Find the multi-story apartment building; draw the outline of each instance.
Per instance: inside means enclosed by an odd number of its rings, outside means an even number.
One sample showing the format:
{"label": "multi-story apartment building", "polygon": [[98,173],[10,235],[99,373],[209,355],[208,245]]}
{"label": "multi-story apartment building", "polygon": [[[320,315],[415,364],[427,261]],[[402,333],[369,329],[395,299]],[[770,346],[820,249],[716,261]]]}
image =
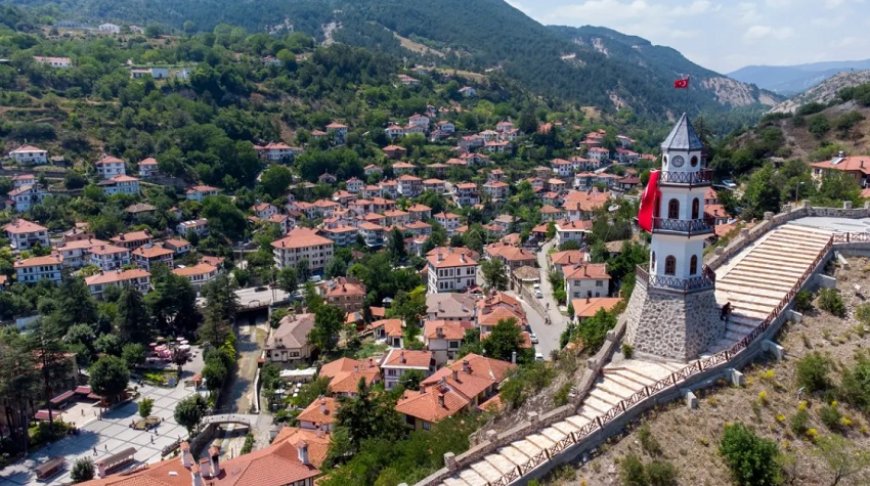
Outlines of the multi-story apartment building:
{"label": "multi-story apartment building", "polygon": [[61,273],[62,263],[61,259],[55,256],[42,256],[19,260],[13,263],[18,283],[33,284],[42,281],[48,281],[56,284],[61,281]]}
{"label": "multi-story apartment building", "polygon": [[314,230],[307,228],[294,228],[285,237],[272,243],[274,259],[276,264],[279,268],[294,267],[301,261],[307,261],[309,269],[312,273],[322,273],[333,258],[334,252],[334,242],[320,235]]}
{"label": "multi-story apartment building", "polygon": [[97,175],[99,175],[101,179],[106,180],[119,175],[126,175],[126,170],[124,161],[110,155],[106,155],[96,162],[94,164],[96,169]]}
{"label": "multi-story apartment building", "polygon": [[17,219],[7,224],[3,227],[10,241],[10,245],[13,250],[18,251],[26,250],[38,245],[48,248],[50,244],[47,228],[35,223],[22,219]]}
{"label": "multi-story apartment building", "polygon": [[101,244],[99,245],[92,245],[89,250],[90,254],[89,262],[94,265],[98,266],[103,272],[107,271],[118,270],[131,263],[131,254],[129,250],[123,247],[109,244]]}
{"label": "multi-story apartment building", "polygon": [[147,293],[150,287],[150,273],[142,269],[131,269],[129,270],[117,270],[109,272],[102,272],[85,278],[85,282],[91,294],[97,298],[101,298],[106,290],[111,287],[132,287],[142,293]]}

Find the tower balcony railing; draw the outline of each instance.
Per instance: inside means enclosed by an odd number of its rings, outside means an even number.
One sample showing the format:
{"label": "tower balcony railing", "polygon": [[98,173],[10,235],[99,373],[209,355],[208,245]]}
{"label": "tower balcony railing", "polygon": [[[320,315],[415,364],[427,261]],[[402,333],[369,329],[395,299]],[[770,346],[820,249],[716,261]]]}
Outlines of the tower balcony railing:
{"label": "tower balcony railing", "polygon": [[712,289],[715,287],[715,272],[707,266],[704,266],[700,275],[684,278],[676,276],[651,274],[643,266],[639,265],[636,268],[636,280],[646,283],[648,287],[652,287],[662,289],[688,293]]}
{"label": "tower balcony railing", "polygon": [[712,234],[714,231],[714,226],[712,221],[705,219],[695,219],[687,220],[663,218],[653,218],[653,232],[660,233],[675,233],[684,234],[687,236],[691,236],[707,234]]}
{"label": "tower balcony railing", "polygon": [[701,169],[703,170],[688,172],[684,172],[662,171],[659,180],[660,184],[667,185],[679,185],[698,186],[709,185],[712,183],[713,175],[713,171],[709,169]]}

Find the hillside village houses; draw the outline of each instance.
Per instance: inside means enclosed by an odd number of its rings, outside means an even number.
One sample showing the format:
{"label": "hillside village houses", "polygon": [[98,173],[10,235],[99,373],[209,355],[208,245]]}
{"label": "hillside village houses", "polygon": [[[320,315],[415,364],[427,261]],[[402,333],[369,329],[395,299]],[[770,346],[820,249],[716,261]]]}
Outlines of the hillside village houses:
{"label": "hillside village houses", "polygon": [[53,68],[65,69],[72,66],[72,62],[71,58],[67,57],[38,56],[37,56],[34,56],[33,59],[35,63],[44,65]]}
{"label": "hillside village houses", "polygon": [[48,163],[48,151],[31,145],[23,145],[7,153],[9,158],[13,160],[16,164],[24,166],[40,165]]}
{"label": "hillside village houses", "polygon": [[[290,459],[287,466],[312,468],[314,453],[323,462],[340,405],[338,397],[355,395],[360,380],[369,385],[381,382],[388,391],[398,386],[409,373],[424,378],[418,390],[405,390],[395,407],[410,427],[426,430],[439,421],[464,411],[498,408],[498,389],[515,364],[472,354],[460,357],[459,350],[470,334],[485,339],[501,321],[510,320],[521,329],[524,348],[532,348],[528,317],[519,300],[506,293],[479,289],[480,256],[501,262],[512,283],[519,269],[538,275],[535,245],[542,241],[538,234],[521,243],[520,226],[523,222],[503,209],[520,179],[532,183],[543,220],[555,222],[556,246],[572,240],[584,245],[595,214],[620,194],[598,188],[614,186],[612,174],[596,173],[609,163],[610,152],[598,157],[591,146],[586,157],[557,158],[519,178],[512,168],[496,168],[483,152],[510,153],[520,134],[509,119],[474,133],[456,133],[456,126],[433,109],[386,128],[389,139],[417,133],[437,141],[449,139],[453,151],[431,165],[407,159],[408,149],[390,144],[362,172],[343,179],[335,173],[313,174],[309,181],[294,180],[287,195],[246,199],[229,190],[245,217],[245,237],[262,235],[268,224],[277,224],[282,236],[261,244],[271,249],[274,269],[306,267],[311,275],[326,276],[331,262],[340,257],[350,265],[389,243],[391,230],[399,229],[408,254],[420,256],[423,267],[407,264],[421,275],[426,286],[426,313],[416,322],[406,322],[390,313],[387,298],[383,307],[366,307],[368,288],[351,276],[329,276],[315,287],[326,302],[340,308],[363,337],[387,349],[369,359],[342,358],[322,365],[317,374],[329,379],[328,393],[306,405],[298,415],[299,428],[285,432],[306,441],[289,445],[298,460]],[[62,234],[36,223],[18,218],[3,227],[15,254],[39,245],[52,253],[14,260],[15,281],[28,284],[43,281],[60,283],[63,272],[73,272],[88,266],[84,283],[97,300],[114,294],[108,289],[132,287],[146,294],[151,288],[151,276],[157,265],[169,267],[174,275],[185,278],[198,291],[222,273],[222,258],[200,254],[199,238],[209,235],[209,221],[197,210],[205,198],[222,193],[219,188],[188,180],[179,190],[180,203],[164,213],[165,205],[146,199],[139,185],[158,185],[158,162],[152,156],[130,166],[138,178],[129,175],[124,160],[106,154],[93,164],[98,183],[108,196],[119,194],[143,198],[124,202],[126,228],[119,234],[99,240],[84,225]],[[592,264],[583,249],[551,253],[548,264],[562,272],[566,292],[579,321],[620,301],[609,297],[610,278],[605,264]],[[263,360],[289,368],[309,364],[319,351],[308,340],[316,315],[296,310],[283,317],[265,340]],[[27,212],[47,194],[30,174],[15,177],[9,196],[18,212]],[[254,147],[263,164],[289,162],[303,150],[280,142]],[[485,233],[482,256],[456,240],[436,243],[429,240],[436,231],[450,239],[470,231],[479,222]],[[319,136],[339,145],[347,142],[348,125],[332,121]],[[445,196],[436,212],[419,197],[427,190]],[[166,216],[168,224],[160,230],[143,223],[156,215]],[[419,342],[408,342],[408,327],[420,327]],[[468,217],[466,210],[487,212],[483,223]],[[279,454],[283,443],[279,439],[264,454]],[[475,173],[474,179],[461,180],[452,173]],[[310,180],[335,186],[326,192]],[[45,162],[16,160],[20,166]],[[149,474],[150,467],[131,476]],[[221,225],[213,221],[215,235]]]}
{"label": "hillside village houses", "polygon": [[823,176],[828,173],[833,172],[839,172],[847,174],[855,178],[862,188],[870,187],[870,156],[847,156],[842,150],[830,160],[818,162],[811,164],[813,177],[820,183]]}

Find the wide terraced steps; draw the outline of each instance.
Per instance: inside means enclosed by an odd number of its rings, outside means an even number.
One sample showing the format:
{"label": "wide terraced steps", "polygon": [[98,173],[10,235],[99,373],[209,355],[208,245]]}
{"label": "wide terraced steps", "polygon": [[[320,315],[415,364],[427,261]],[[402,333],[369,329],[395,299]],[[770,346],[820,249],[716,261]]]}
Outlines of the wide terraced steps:
{"label": "wide terraced steps", "polygon": [[721,307],[730,301],[732,308],[732,314],[727,327],[725,336],[709,349],[711,354],[728,348],[742,339],[767,317],[801,278],[828,243],[832,233],[792,224],[787,224],[770,232],[749,249],[717,271],[716,288],[716,300]]}
{"label": "wide terraced steps", "polygon": [[608,411],[622,400],[678,370],[686,365],[674,362],[654,362],[632,359],[608,365],[603,370],[603,374],[584,401],[577,414],[542,430],[498,449],[446,479],[441,484],[447,486],[483,486],[491,484],[508,484],[511,478],[518,476],[529,462],[546,454],[545,450],[552,447],[561,441],[570,440],[571,433],[577,433],[583,427]]}

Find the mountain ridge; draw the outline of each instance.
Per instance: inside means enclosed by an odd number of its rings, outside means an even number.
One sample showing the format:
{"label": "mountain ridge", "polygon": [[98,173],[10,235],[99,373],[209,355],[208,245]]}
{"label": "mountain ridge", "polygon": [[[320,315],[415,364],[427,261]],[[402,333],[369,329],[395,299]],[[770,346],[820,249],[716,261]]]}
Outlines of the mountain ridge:
{"label": "mountain ridge", "polygon": [[830,61],[780,66],[758,65],[747,66],[727,74],[728,76],[741,81],[754,84],[760,87],[785,95],[796,95],[837,74],[849,71],[870,69],[870,59],[863,60],[841,61]]}
{"label": "mountain ridge", "polygon": [[[752,111],[756,116],[780,99],[775,95],[695,65],[671,48],[655,46],[643,39],[600,28],[572,28],[544,26],[501,0],[444,0],[435,4],[418,0],[260,0],[255,10],[250,2],[234,2],[227,0],[134,0],[123,2],[104,0],[3,0],[7,3],[25,4],[48,10],[50,6],[79,18],[133,22],[143,25],[159,22],[188,32],[210,30],[223,21],[253,31],[281,32],[287,30],[303,31],[318,38],[379,50],[416,63],[491,73],[517,81],[535,95],[563,99],[581,106],[593,106],[612,112],[627,106],[644,118],[672,119],[681,112],[727,112],[736,107]],[[690,73],[698,80],[688,92],[672,89],[673,78]],[[430,47],[433,51],[404,49],[402,38]],[[584,39],[598,38],[612,54],[603,53],[592,43],[577,42]],[[643,53],[632,52],[631,43],[644,43]]]}

